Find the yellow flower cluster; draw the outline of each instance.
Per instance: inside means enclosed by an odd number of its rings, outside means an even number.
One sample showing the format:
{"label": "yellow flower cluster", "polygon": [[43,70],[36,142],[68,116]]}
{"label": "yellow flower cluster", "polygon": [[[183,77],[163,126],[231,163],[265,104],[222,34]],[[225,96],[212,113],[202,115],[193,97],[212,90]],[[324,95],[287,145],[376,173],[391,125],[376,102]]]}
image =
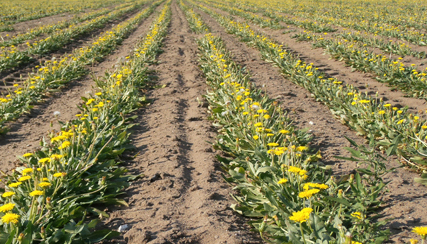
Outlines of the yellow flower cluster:
{"label": "yellow flower cluster", "polygon": [[310,215],[313,210],[312,208],[305,208],[300,211],[292,213],[292,216],[289,217],[290,220],[300,223],[304,223],[305,222],[309,219]]}

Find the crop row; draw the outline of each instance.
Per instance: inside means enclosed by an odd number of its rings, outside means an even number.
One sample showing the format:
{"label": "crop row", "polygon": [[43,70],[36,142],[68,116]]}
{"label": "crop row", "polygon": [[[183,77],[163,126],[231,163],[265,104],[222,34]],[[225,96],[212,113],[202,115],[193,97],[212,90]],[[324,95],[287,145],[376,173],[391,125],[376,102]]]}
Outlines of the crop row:
{"label": "crop row", "polygon": [[[110,8],[103,8],[93,11],[89,12],[81,16],[75,15],[72,20],[66,21],[60,21],[55,24],[51,24],[39,26],[31,29],[24,33],[19,33],[11,37],[7,33],[7,35],[0,44],[0,47],[6,47],[23,43],[23,42],[31,40],[43,34],[51,34],[51,33],[78,23],[86,21],[111,12]],[[129,3],[124,3],[114,8],[115,10],[120,9],[126,7],[130,5]]]}
{"label": "crop row", "polygon": [[88,70],[87,66],[100,60],[114,50],[118,44],[132,32],[144,18],[148,17],[161,2],[157,1],[148,8],[138,14],[134,17],[118,25],[111,30],[103,33],[99,36],[95,42],[88,46],[77,49],[71,54],[62,57],[58,59],[54,59],[46,61],[32,73],[29,76],[23,83],[22,87],[17,87],[15,91],[0,99],[0,132],[3,133],[7,132],[7,128],[6,123],[19,117],[24,113],[30,110],[33,104],[41,99],[47,92],[62,86],[66,83],[79,78],[86,74]]}
{"label": "crop row", "polygon": [[31,55],[39,55],[46,54],[59,49],[63,47],[64,45],[72,42],[74,38],[81,36],[94,30],[103,27],[109,21],[120,17],[138,8],[142,4],[136,4],[113,11],[112,11],[107,14],[99,16],[97,18],[86,21],[78,25],[72,25],[65,29],[59,30],[46,37],[47,38],[31,43],[27,42],[27,49],[20,51],[17,47],[13,46],[9,48],[2,48],[2,52],[0,54],[0,72],[16,67],[29,62],[32,60]]}
{"label": "crop row", "polygon": [[[380,38],[370,37],[367,32],[361,33],[360,31],[354,32],[344,30],[340,33],[333,36],[340,37],[348,41],[362,43],[363,47],[371,47],[378,48],[386,53],[400,55],[401,57],[410,56],[418,58],[426,58],[426,52],[413,50],[407,43],[401,41],[385,40]],[[304,20],[300,20],[283,16],[270,10],[265,10],[261,13],[266,16],[271,18],[277,22],[283,22],[289,25],[294,25],[310,32],[319,33],[324,33],[324,36],[319,38],[327,38],[327,33],[336,31],[338,30],[329,25],[320,24],[314,21]],[[248,14],[240,14],[234,9],[237,9],[241,12],[251,10],[251,8],[241,6],[241,9],[224,4],[213,3],[212,1],[205,1],[211,6],[219,8],[232,14],[238,15],[262,27],[269,27],[273,29],[278,29],[268,25],[272,20],[263,18],[259,19],[255,19]],[[294,37],[300,39],[304,39],[306,31],[304,33],[295,35]]]}
{"label": "crop row", "polygon": [[326,38],[322,35],[318,35],[307,32],[296,35],[297,40],[302,41],[312,42],[314,47],[318,48],[322,48],[332,55],[334,59],[342,61],[356,70],[371,73],[375,75],[375,79],[392,87],[403,91],[410,96],[426,99],[427,95],[425,92],[427,88],[427,70],[418,70],[415,64],[408,66],[401,62],[401,58],[394,59],[382,54],[377,54],[357,42],[340,35],[336,38]]}
{"label": "crop row", "polygon": [[46,1],[34,1],[30,2],[21,0],[17,0],[13,1],[9,1],[0,3],[0,31],[9,31],[14,29],[12,24],[25,21],[68,12],[80,12],[86,9],[95,9],[119,3],[121,1],[113,0],[102,1],[96,0],[91,0],[82,2],[74,0],[65,2],[67,3],[58,4],[54,1],[50,0]]}
{"label": "crop row", "polygon": [[[320,47],[326,50],[337,60],[342,60],[355,69],[360,71],[374,73],[378,81],[389,84],[393,88],[399,89],[414,97],[427,98],[425,91],[427,88],[427,71],[419,71],[415,65],[405,66],[400,60],[403,58],[393,59],[381,54],[377,54],[366,47],[370,43],[378,43],[383,41],[372,37],[371,42],[362,37],[357,38],[350,33],[344,34],[336,34],[337,38],[327,38],[325,34],[316,34],[312,32],[303,32],[294,36],[298,40],[312,42],[314,47]],[[384,49],[389,49],[390,45],[383,45]],[[257,24],[251,19],[244,16],[243,17]],[[418,55],[425,55],[425,53],[418,53]],[[225,6],[221,9],[228,9]],[[401,44],[397,47],[403,47]],[[265,25],[259,25],[262,27]]]}
{"label": "crop row", "polygon": [[280,29],[285,28],[279,22],[283,22],[289,25],[293,25],[316,32],[322,32],[320,33],[329,32],[333,32],[337,30],[328,25],[320,25],[320,24],[305,20],[299,20],[296,18],[287,18],[283,16],[272,11],[262,11],[261,13],[268,18],[257,16],[256,13],[262,10],[255,11],[248,7],[240,6],[237,4],[230,3],[224,4],[218,3],[211,1],[205,1],[205,3],[218,8],[225,11],[229,12],[230,14],[237,15],[244,18],[249,20],[254,23],[262,27],[268,27],[274,29]]}
{"label": "crop row", "polygon": [[116,157],[131,147],[127,130],[132,126],[126,116],[140,106],[140,88],[147,85],[147,63],[155,59],[170,20],[170,8],[168,3],[154,22],[145,38],[137,43],[133,52],[115,71],[105,73],[105,77],[96,79],[96,93],[92,97],[84,98],[77,118],[63,125],[60,133],[50,133],[50,141],[43,141],[41,150],[25,154],[20,158],[26,167],[18,168],[5,178],[6,187],[0,198],[4,204],[0,207],[2,230],[0,237],[1,242],[10,244],[25,243],[94,243],[119,234],[107,229],[90,232],[100,220],[95,218],[88,222],[87,216],[108,217],[107,213],[92,206],[96,204],[127,204],[122,200],[117,198],[130,181],[138,177],[126,174],[126,168],[120,166]]}
{"label": "crop row", "polygon": [[[338,180],[330,176],[330,172],[317,161],[321,158],[320,152],[312,152],[308,146],[311,136],[305,132],[296,129],[276,101],[271,99],[259,89],[252,86],[249,75],[231,59],[232,54],[227,51],[221,39],[211,34],[207,34],[198,40],[200,55],[199,63],[210,89],[205,96],[209,104],[210,117],[219,131],[217,143],[213,147],[222,151],[224,156],[217,157],[229,174],[226,180],[233,183],[242,196],[233,196],[239,204],[231,207],[241,214],[259,219],[250,222],[261,235],[264,240],[273,243],[350,243],[356,243],[375,240],[379,243],[387,238],[387,233],[376,229],[383,223],[373,223],[374,214],[370,211],[379,205],[377,198],[385,185],[381,180],[376,181],[374,176],[379,177],[385,172],[384,164],[374,160],[373,154],[365,158],[367,164],[381,165],[376,172],[370,172],[372,176],[356,174],[349,176],[349,180]],[[201,21],[201,19],[186,15],[189,22]]]}
{"label": "crop row", "polygon": [[340,81],[333,77],[328,78],[312,64],[305,63],[300,59],[287,51],[284,47],[262,33],[253,31],[248,25],[236,21],[212,11],[199,3],[198,7],[211,15],[230,33],[238,36],[243,41],[260,51],[263,59],[274,64],[281,69],[283,75],[295,83],[305,88],[312,93],[313,98],[329,107],[334,117],[367,139],[371,146],[374,146],[390,155],[400,155],[408,163],[420,169],[426,169],[427,141],[427,122],[421,119],[419,114],[408,113],[407,107],[399,108],[383,101],[377,94],[373,97],[361,92],[352,85],[345,85]]}
{"label": "crop row", "polygon": [[[340,7],[334,4],[317,8],[312,4],[302,4],[297,6],[292,3],[285,3],[277,1],[273,1],[268,4],[255,1],[246,1],[252,4],[245,4],[247,9],[252,7],[255,11],[279,13],[286,13],[286,16],[294,16],[293,19],[297,16],[304,19],[303,21],[332,26],[333,25],[365,32],[385,37],[392,37],[408,41],[416,45],[423,46],[427,45],[427,35],[425,21],[415,21],[416,18],[425,18],[425,16],[418,11],[423,8],[416,8],[412,5],[405,5],[406,11],[398,10],[391,14],[392,11],[388,5],[381,14],[377,13],[369,13],[366,7],[361,8],[359,12],[355,13],[355,6],[351,6],[353,2],[348,4],[349,9],[343,10],[336,10]],[[412,13],[407,19],[403,17],[405,13]],[[332,11],[316,11],[321,8],[329,9]],[[391,23],[389,20],[399,21],[399,23]],[[374,5],[379,5],[376,1]],[[378,7],[373,10],[378,11]],[[418,29],[414,29],[415,25]],[[346,13],[350,14],[343,16]]]}

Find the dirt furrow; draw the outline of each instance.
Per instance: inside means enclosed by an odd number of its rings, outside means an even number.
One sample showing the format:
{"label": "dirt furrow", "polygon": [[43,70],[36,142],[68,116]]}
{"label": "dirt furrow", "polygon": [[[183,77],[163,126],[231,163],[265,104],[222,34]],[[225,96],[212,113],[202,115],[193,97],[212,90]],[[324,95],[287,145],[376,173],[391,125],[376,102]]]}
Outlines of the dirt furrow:
{"label": "dirt furrow", "polygon": [[142,173],[146,176],[134,183],[128,190],[126,199],[131,207],[115,210],[106,224],[111,228],[116,228],[127,223],[129,229],[120,239],[111,242],[116,243],[260,243],[260,241],[249,232],[242,217],[235,214],[229,207],[233,202],[229,194],[231,190],[222,179],[219,164],[215,160],[211,145],[208,141],[213,141],[215,133],[210,128],[210,124],[206,119],[205,108],[199,106],[198,100],[205,91],[204,80],[197,66],[197,45],[182,12],[174,1],[172,5],[172,19],[169,32],[164,41],[163,53],[158,58],[160,64],[153,67],[158,75],[158,86],[165,85],[165,87],[152,90],[147,94],[153,103],[143,110],[138,112],[140,124],[132,134],[133,143],[137,148],[136,157],[128,166],[136,173]]}
{"label": "dirt furrow", "polygon": [[[40,139],[46,137],[48,131],[54,130],[58,131],[60,127],[57,121],[67,121],[76,118],[75,115],[80,111],[76,106],[82,101],[81,96],[87,96],[92,92],[93,80],[90,74],[81,79],[70,82],[65,88],[53,94],[44,101],[44,103],[36,106],[27,116],[23,116],[15,122],[11,123],[9,132],[4,135],[0,135],[0,156],[3,160],[0,163],[0,167],[3,171],[7,171],[15,167],[18,162],[16,156],[38,149]],[[110,55],[102,62],[90,68],[90,73],[97,76],[103,76],[105,69],[113,69],[115,64],[124,59],[133,48],[135,42],[143,36],[148,30],[156,14],[153,14],[143,21],[140,26]],[[55,111],[61,112],[59,116],[54,115]],[[158,10],[161,8],[162,5],[156,9]],[[51,121],[54,126],[50,126]]]}
{"label": "dirt furrow", "polygon": [[[349,156],[348,152],[342,148],[350,145],[343,136],[351,138],[360,144],[364,144],[364,140],[332,117],[332,115],[326,106],[320,104],[310,97],[310,92],[281,77],[279,69],[262,60],[259,52],[238,41],[236,37],[226,33],[222,27],[211,17],[198,9],[193,9],[199,13],[215,35],[221,36],[227,47],[232,52],[235,61],[249,70],[252,74],[252,80],[259,87],[263,87],[269,96],[278,100],[289,113],[298,128],[307,128],[316,136],[311,147],[318,148],[322,153],[324,162],[332,165],[336,173],[345,172],[351,172],[355,167],[355,163],[337,160],[333,156]],[[390,181],[389,188],[383,199],[386,203],[382,212],[386,218],[392,219],[387,226],[393,234],[392,241],[396,243],[408,242],[408,236],[416,237],[411,231],[413,227],[427,224],[427,217],[423,213],[423,209],[419,207],[427,205],[427,198],[426,187],[413,182],[413,178],[418,177],[416,173],[411,172],[407,169],[401,168],[387,175],[385,180]],[[310,51],[300,46],[289,45],[292,49],[304,55]],[[391,156],[388,163],[392,168],[401,165]],[[344,72],[337,68],[338,73]],[[327,65],[326,60],[321,63]],[[314,59],[314,65],[318,64]]]}

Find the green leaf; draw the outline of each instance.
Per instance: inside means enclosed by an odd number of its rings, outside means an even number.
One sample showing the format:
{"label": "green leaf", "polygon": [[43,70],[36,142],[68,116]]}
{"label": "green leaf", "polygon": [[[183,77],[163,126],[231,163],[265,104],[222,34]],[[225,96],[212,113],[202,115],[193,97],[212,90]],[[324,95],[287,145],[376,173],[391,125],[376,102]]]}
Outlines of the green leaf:
{"label": "green leaf", "polygon": [[394,155],[396,154],[396,150],[402,138],[402,135],[399,135],[393,140],[392,145],[392,146],[388,148],[386,152],[387,156]]}
{"label": "green leaf", "polygon": [[337,202],[346,206],[351,207],[350,201],[349,203],[346,199],[342,198],[338,198],[327,196],[324,197],[324,198],[329,200],[332,201]]}
{"label": "green leaf", "polygon": [[361,156],[361,152],[355,149],[347,147],[344,147],[345,150],[349,151],[352,155],[353,156],[357,158],[360,158]]}

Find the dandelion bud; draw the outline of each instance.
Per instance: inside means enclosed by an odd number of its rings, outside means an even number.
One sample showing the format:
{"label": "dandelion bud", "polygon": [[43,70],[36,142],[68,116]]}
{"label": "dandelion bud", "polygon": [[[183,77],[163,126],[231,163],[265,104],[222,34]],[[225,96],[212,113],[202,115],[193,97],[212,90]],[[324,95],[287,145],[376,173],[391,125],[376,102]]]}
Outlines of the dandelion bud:
{"label": "dandelion bud", "polygon": [[351,174],[349,178],[349,183],[352,184],[354,180],[354,174]]}
{"label": "dandelion bud", "polygon": [[24,237],[24,234],[22,233],[20,233],[18,237],[18,241],[20,241],[21,242]]}
{"label": "dandelion bud", "polygon": [[352,243],[352,239],[353,237],[351,233],[349,232],[348,231],[345,235],[345,239],[346,239],[345,243],[347,244],[351,244]]}
{"label": "dandelion bud", "polygon": [[51,203],[51,199],[52,198],[48,197],[46,199],[46,207],[49,211],[50,210],[52,209]]}
{"label": "dandelion bud", "polygon": [[266,225],[268,219],[268,215],[265,215],[264,219],[259,228],[259,232],[262,233],[265,231]]}
{"label": "dandelion bud", "polygon": [[339,189],[338,193],[338,197],[341,198],[343,198],[343,193],[342,189]]}
{"label": "dandelion bud", "polygon": [[273,218],[275,221],[278,227],[282,227],[282,223],[281,220],[276,216],[278,215],[274,215]]}
{"label": "dandelion bud", "polygon": [[43,241],[45,238],[45,229],[43,225],[41,228],[41,233],[40,231]]}
{"label": "dandelion bud", "polygon": [[50,127],[53,127],[53,123],[54,122],[50,121]]}

